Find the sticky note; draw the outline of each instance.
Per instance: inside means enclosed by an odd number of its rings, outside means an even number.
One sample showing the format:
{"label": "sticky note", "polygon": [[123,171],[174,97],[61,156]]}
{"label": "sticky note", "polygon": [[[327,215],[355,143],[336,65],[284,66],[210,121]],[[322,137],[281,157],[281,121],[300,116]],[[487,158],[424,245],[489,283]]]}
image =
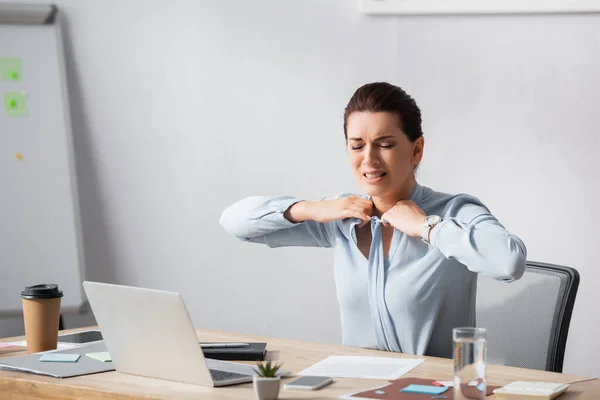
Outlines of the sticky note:
{"label": "sticky note", "polygon": [[79,354],[73,354],[53,353],[44,353],[39,359],[39,361],[44,362],[77,362],[81,355]]}
{"label": "sticky note", "polygon": [[5,113],[9,116],[27,116],[28,113],[27,108],[27,96],[25,92],[4,92],[4,103]]}
{"label": "sticky note", "polygon": [[109,353],[107,352],[98,352],[96,353],[86,353],[86,356],[96,359],[103,362],[111,362],[112,360]]}
{"label": "sticky note", "polygon": [[424,394],[437,395],[443,393],[449,389],[447,387],[443,387],[424,385],[420,385],[412,384],[400,390],[400,392],[417,393]]}
{"label": "sticky note", "polygon": [[22,80],[22,64],[21,59],[15,58],[0,58],[0,72],[3,80],[10,81],[18,81]]}

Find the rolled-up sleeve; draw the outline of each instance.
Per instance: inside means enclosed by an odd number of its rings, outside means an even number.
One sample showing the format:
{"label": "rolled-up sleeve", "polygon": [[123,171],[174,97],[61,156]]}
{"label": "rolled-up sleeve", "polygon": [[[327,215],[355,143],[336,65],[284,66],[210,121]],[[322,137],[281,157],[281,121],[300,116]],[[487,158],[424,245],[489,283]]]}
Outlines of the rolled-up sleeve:
{"label": "rolled-up sleeve", "polygon": [[443,222],[434,228],[431,233],[431,244],[439,250],[446,258],[455,259],[472,271],[502,281],[509,282],[522,278],[525,268],[527,253],[526,246],[520,238],[509,232],[504,227],[479,200],[470,196],[458,196],[450,206]]}

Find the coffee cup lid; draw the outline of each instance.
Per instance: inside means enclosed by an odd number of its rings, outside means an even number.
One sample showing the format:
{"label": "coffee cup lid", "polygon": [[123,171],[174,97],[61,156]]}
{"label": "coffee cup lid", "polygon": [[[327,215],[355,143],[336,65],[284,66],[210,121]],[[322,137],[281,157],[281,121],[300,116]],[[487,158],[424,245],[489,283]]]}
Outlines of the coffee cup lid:
{"label": "coffee cup lid", "polygon": [[58,298],[63,296],[63,292],[60,290],[56,284],[40,284],[26,287],[21,293],[21,297],[25,299],[43,299]]}

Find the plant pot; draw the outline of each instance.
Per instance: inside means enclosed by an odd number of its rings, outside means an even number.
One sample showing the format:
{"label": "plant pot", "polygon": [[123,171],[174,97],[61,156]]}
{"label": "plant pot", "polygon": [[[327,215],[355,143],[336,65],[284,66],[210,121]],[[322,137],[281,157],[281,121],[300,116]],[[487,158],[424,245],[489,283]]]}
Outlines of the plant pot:
{"label": "plant pot", "polygon": [[254,390],[258,400],[273,400],[277,399],[279,394],[281,381],[280,377],[261,377],[254,374],[253,379]]}

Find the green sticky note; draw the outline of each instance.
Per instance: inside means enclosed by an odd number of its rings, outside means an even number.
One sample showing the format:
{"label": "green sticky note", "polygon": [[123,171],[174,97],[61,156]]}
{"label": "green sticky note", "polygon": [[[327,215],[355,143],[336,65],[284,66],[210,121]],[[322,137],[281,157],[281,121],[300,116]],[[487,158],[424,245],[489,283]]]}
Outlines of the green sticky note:
{"label": "green sticky note", "polygon": [[8,116],[27,116],[28,114],[27,108],[26,93],[22,92],[4,92],[4,101],[5,111]]}
{"label": "green sticky note", "polygon": [[15,58],[0,58],[0,70],[3,80],[14,81],[18,81],[22,80],[22,64],[21,59]]}
{"label": "green sticky note", "polygon": [[77,362],[80,357],[80,354],[74,354],[52,353],[44,353],[39,359],[40,362]]}
{"label": "green sticky note", "polygon": [[104,362],[111,362],[112,360],[108,352],[98,352],[96,353],[87,353],[86,356],[90,357],[97,360]]}

